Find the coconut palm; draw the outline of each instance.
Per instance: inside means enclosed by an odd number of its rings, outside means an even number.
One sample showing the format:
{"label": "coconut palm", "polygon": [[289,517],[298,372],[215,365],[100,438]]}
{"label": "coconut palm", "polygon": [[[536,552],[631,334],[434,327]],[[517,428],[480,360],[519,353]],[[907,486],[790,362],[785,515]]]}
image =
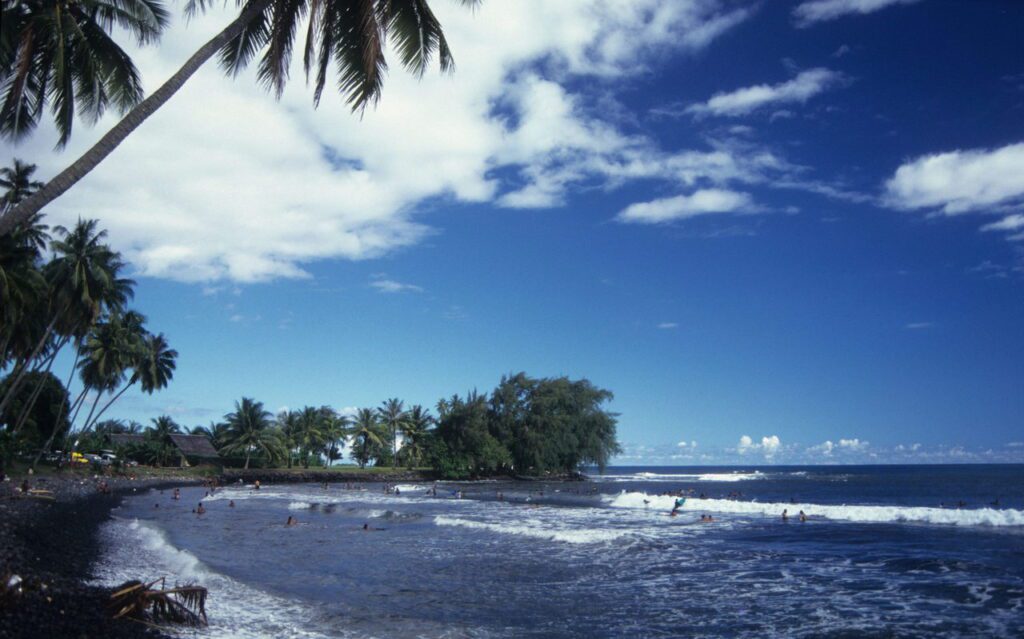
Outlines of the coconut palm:
{"label": "coconut palm", "polygon": [[373,409],[361,408],[356,415],[350,431],[352,455],[361,468],[374,456],[376,450],[384,446],[384,442],[380,431],[381,427],[377,420],[377,413]]}
{"label": "coconut palm", "polygon": [[[237,75],[260,51],[264,52],[258,65],[257,80],[280,97],[287,80],[297,31],[302,21],[306,22],[303,58],[307,80],[313,79],[313,105],[319,104],[333,62],[337,89],[356,112],[379,100],[387,66],[384,54],[385,41],[390,37],[396,48],[401,64],[416,75],[422,75],[436,52],[442,71],[453,69],[453,58],[440,24],[430,9],[427,0],[235,0],[241,9],[236,18],[192,55],[183,66],[152,94],[143,100],[82,156],[31,197],[0,218],[0,235],[5,234],[58,197],[91,171],[131,133],[175,94],[195,72],[217,53],[222,66],[230,75]],[[192,15],[213,4],[210,0],[188,0],[185,14]],[[475,6],[480,0],[456,0],[466,6]],[[7,42],[13,42],[13,36],[5,36]],[[10,65],[2,65],[9,75]]]}
{"label": "coconut palm", "polygon": [[123,114],[140,102],[144,94],[139,74],[130,58],[110,36],[115,27],[125,30],[141,45],[157,41],[170,16],[159,0],[3,0],[3,24],[0,28],[0,80],[2,84],[2,104],[0,108],[0,135],[15,142],[34,130],[46,106],[50,106],[60,136],[58,146],[63,147],[70,138],[75,112],[94,123],[111,104]]}
{"label": "coconut palm", "polygon": [[[170,348],[163,334],[153,335],[147,333],[139,326],[136,330],[128,332],[123,336],[129,347],[126,364],[133,370],[131,378],[103,407],[90,422],[94,425],[111,405],[138,382],[142,391],[147,394],[151,394],[166,387],[172,378],[176,365],[177,351]],[[83,426],[83,430],[88,430],[90,426],[89,421]]]}
{"label": "coconut palm", "polygon": [[5,211],[20,203],[39,189],[43,187],[45,183],[31,179],[37,169],[36,165],[22,162],[14,157],[12,166],[0,169],[0,188],[6,190],[0,198],[0,212]]}
{"label": "coconut palm", "polygon": [[328,406],[320,408],[324,415],[324,422],[323,433],[325,442],[323,452],[327,459],[328,465],[342,458],[342,450],[345,445],[351,419],[348,415],[338,414]]}
{"label": "coconut palm", "polygon": [[298,445],[297,441],[300,428],[299,417],[299,412],[286,410],[280,411],[275,419],[277,426],[281,433],[282,441],[287,453],[287,467],[291,469],[295,450]]}
{"label": "coconut palm", "polygon": [[253,452],[261,452],[271,459],[279,457],[284,452],[280,432],[274,428],[270,412],[263,409],[263,403],[244,397],[236,403],[234,411],[225,415],[227,427],[224,437],[224,451],[234,454],[245,453],[245,463],[244,468],[248,469]]}
{"label": "coconut palm", "polygon": [[169,416],[164,415],[152,420],[153,425],[145,430],[145,436],[158,447],[157,462],[161,466],[166,465],[167,460],[173,453],[174,449],[174,445],[170,435],[181,432],[180,426]]}
{"label": "coconut palm", "polygon": [[404,403],[396,398],[391,398],[382,403],[381,407],[377,409],[380,420],[390,433],[391,438],[393,467],[397,467],[397,439],[398,431],[403,429],[408,422],[408,414],[403,408]]}
{"label": "coconut palm", "polygon": [[324,432],[324,416],[320,409],[308,406],[299,411],[297,419],[298,425],[295,442],[299,448],[303,467],[308,468],[310,464],[310,455],[320,450],[325,442]]}
{"label": "coconut palm", "polygon": [[428,430],[435,420],[428,410],[419,405],[415,405],[408,412],[408,416],[403,429],[403,445],[400,452],[404,463],[411,467],[417,465],[424,457],[426,450]]}

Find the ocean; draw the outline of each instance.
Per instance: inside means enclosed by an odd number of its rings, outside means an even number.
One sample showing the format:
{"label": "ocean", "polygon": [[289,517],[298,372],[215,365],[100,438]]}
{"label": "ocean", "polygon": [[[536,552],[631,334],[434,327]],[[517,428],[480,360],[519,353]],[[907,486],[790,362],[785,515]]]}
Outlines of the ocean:
{"label": "ocean", "polygon": [[[102,584],[166,576],[169,584],[199,583],[209,588],[209,628],[181,631],[181,636],[229,638],[723,637],[1024,637],[1024,465],[948,465],[944,466],[676,467],[616,467],[585,482],[483,482],[398,485],[398,494],[385,493],[383,484],[277,485],[224,487],[208,498],[203,487],[183,488],[180,502],[168,491],[149,491],[127,498],[102,532],[106,549],[95,574]],[[679,491],[688,496],[675,517],[669,516]],[[191,513],[201,500],[207,513]],[[299,524],[284,526],[291,515]]]}

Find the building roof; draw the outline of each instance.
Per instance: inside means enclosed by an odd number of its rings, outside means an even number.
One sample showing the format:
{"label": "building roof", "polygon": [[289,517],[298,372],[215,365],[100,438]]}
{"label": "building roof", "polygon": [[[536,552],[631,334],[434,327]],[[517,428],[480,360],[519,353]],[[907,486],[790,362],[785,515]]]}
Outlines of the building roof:
{"label": "building roof", "polygon": [[138,434],[119,433],[115,434],[111,434],[110,437],[111,442],[115,445],[126,446],[136,444],[140,445],[144,443],[145,439],[144,435]]}
{"label": "building roof", "polygon": [[170,438],[183,454],[187,456],[206,458],[218,458],[219,454],[206,436],[202,435],[171,434]]}

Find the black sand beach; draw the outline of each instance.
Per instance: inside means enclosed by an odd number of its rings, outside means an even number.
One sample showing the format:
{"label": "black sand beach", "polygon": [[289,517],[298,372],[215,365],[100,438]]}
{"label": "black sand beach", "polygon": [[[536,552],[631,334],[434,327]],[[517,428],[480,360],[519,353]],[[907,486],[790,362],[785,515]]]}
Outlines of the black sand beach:
{"label": "black sand beach", "polygon": [[[21,580],[18,585],[0,591],[0,637],[13,639],[49,637],[126,639],[143,637],[150,638],[163,636],[160,632],[138,622],[110,619],[105,609],[110,593],[110,589],[86,585],[93,565],[100,553],[98,534],[100,525],[109,519],[111,510],[119,504],[123,495],[159,486],[181,485],[195,481],[182,479],[134,480],[119,478],[105,478],[112,492],[103,495],[98,488],[100,479],[70,475],[63,477],[28,477],[31,487],[52,491],[55,501],[23,497],[18,489],[23,477],[14,478],[0,485],[0,576],[6,584]],[[140,579],[159,576],[139,575]]]}

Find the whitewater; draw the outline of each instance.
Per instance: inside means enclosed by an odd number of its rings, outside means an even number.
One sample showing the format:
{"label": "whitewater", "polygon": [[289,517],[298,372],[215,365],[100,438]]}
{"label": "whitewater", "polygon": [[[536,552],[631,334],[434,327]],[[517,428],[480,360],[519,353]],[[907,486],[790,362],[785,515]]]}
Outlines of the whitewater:
{"label": "whitewater", "polygon": [[[321,637],[601,637],[678,636],[681,627],[694,636],[856,636],[881,630],[894,636],[999,637],[1024,635],[1024,474],[1021,467],[968,467],[622,468],[583,482],[506,482],[401,484],[396,494],[373,482],[350,489],[337,485],[231,485],[209,496],[200,488],[183,488],[180,502],[157,490],[127,499],[104,530],[107,550],[95,574],[99,583],[116,584],[128,579],[167,577],[169,583],[199,583],[209,588],[210,628],[182,636],[317,639]],[[686,496],[676,516],[669,516],[680,494]],[[200,516],[191,512],[201,500],[207,512]],[[299,520],[296,526],[284,526],[289,515]]]}

